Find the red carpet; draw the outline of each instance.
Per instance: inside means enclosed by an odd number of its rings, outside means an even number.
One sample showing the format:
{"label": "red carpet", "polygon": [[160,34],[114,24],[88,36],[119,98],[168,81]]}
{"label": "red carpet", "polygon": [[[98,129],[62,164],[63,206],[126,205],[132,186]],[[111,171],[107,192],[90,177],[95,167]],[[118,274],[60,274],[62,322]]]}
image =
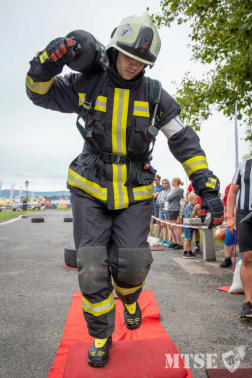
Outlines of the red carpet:
{"label": "red carpet", "polygon": [[160,339],[142,340],[120,341],[113,342],[110,351],[110,363],[101,369],[96,369],[88,366],[83,356],[86,356],[91,343],[83,343],[75,344],[70,347],[64,373],[64,378],[102,378],[127,378],[132,377],[136,378],[147,377],[159,378],[163,377],[170,378],[185,378],[188,376],[181,357],[178,364],[175,369],[165,368],[166,364],[165,354],[169,353],[173,357],[178,352],[171,341],[166,338]]}
{"label": "red carpet", "polygon": [[252,376],[252,369],[238,369],[236,370],[232,373],[230,372],[226,369],[207,369],[205,370],[208,378],[251,378]]}
{"label": "red carpet", "polygon": [[[222,287],[218,288],[218,290],[226,292],[229,292],[231,286],[225,286],[227,287]],[[230,293],[233,294],[237,295],[240,294],[244,294],[242,293]]]}
{"label": "red carpet", "polygon": [[[139,303],[142,310],[143,320],[141,327],[134,331],[130,331],[125,327],[123,317],[123,305],[119,299],[115,299],[116,307],[116,326],[115,331],[113,334],[113,347],[117,348],[116,341],[127,340],[165,339],[170,342],[170,346],[176,350],[179,353],[164,329],[159,322],[160,313],[153,293],[151,290],[144,290],[139,297]],[[88,334],[87,327],[82,313],[81,300],[81,292],[75,292],[73,296],[72,300],[66,321],[62,339],[56,356],[49,373],[48,378],[63,378],[65,366],[68,355],[68,351],[69,347],[77,343],[90,343],[94,341]],[[102,369],[90,369],[100,374],[106,367]],[[188,369],[183,369],[188,373],[187,378],[193,378]],[[164,369],[164,376],[169,377],[168,373],[169,369]],[[137,376],[128,375],[128,377],[140,378],[142,376],[138,374]],[[126,365],[121,367],[122,372],[129,362],[125,361]],[[108,367],[113,368],[113,364],[109,363]],[[98,377],[100,376],[93,373],[92,377]],[[155,377],[150,375],[144,377]],[[86,356],[82,358],[86,361]],[[182,377],[186,377],[183,372]],[[110,374],[110,378],[115,377]],[[128,345],[122,343],[125,347]],[[161,357],[163,352],[161,348]],[[112,346],[111,348],[111,356],[112,354]],[[169,353],[169,350],[164,353]],[[138,354],[139,349],[137,349]]]}

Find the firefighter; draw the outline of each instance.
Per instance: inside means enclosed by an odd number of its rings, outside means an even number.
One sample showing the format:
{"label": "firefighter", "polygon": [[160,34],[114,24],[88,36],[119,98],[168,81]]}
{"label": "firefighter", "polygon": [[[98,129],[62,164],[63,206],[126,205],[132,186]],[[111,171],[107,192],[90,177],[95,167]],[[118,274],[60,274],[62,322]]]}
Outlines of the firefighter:
{"label": "firefighter", "polygon": [[[109,62],[106,67],[106,60],[102,51],[98,51],[103,58],[96,65],[101,65],[102,79],[96,82],[97,74],[92,72],[92,64],[88,63],[88,68],[64,76],[58,76],[66,63],[77,62],[82,59],[80,49],[74,37],[58,38],[52,42],[31,61],[26,80],[27,95],[34,104],[44,108],[62,112],[79,114],[79,121],[84,113],[85,129],[78,126],[85,140],[83,152],[70,164],[67,185],[71,192],[74,230],[74,237],[77,253],[79,283],[82,294],[82,306],[89,333],[95,339],[88,353],[88,364],[95,367],[105,366],[109,359],[109,350],[115,325],[115,304],[112,291],[114,287],[118,296],[123,301],[125,326],[131,331],[140,327],[142,320],[141,310],[137,300],[142,290],[153,259],[147,241],[150,220],[153,210],[153,182],[156,172],[150,164],[151,154],[153,123],[150,129],[150,118],[153,106],[150,100],[151,88],[145,74],[146,66],[153,67],[160,51],[161,43],[157,30],[148,14],[126,18],[113,32],[106,51]],[[219,188],[219,179],[209,170],[205,154],[200,145],[198,135],[189,127],[185,127],[179,118],[180,106],[163,88],[160,93],[158,104],[160,113],[151,120],[157,120],[154,126],[166,136],[170,150],[177,160],[181,162],[196,192],[202,198],[202,221],[208,209],[212,216],[211,228],[223,220],[223,205],[218,196]],[[87,97],[94,82],[97,89],[95,104],[92,108]]]}

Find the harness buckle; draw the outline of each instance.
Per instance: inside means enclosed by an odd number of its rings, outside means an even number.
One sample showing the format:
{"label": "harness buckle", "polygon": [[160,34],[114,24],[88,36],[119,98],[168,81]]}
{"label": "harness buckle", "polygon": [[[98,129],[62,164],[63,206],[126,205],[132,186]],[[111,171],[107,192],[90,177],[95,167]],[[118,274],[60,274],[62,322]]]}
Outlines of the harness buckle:
{"label": "harness buckle", "polygon": [[109,162],[113,164],[126,164],[126,158],[125,156],[111,153],[108,153],[107,156],[105,154],[105,158],[108,159]]}
{"label": "harness buckle", "polygon": [[92,103],[85,100],[84,99],[83,106],[83,107],[89,111],[92,111],[93,110]]}

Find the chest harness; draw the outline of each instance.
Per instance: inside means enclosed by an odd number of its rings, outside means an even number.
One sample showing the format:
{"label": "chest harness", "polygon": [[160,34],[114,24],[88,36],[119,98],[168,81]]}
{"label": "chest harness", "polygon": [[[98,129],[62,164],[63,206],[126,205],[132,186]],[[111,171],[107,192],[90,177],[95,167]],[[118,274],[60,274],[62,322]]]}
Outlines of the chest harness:
{"label": "chest harness", "polygon": [[[89,155],[84,159],[82,163],[87,165],[94,160],[94,163],[90,171],[89,178],[94,183],[97,169],[101,167],[102,161],[113,164],[127,164],[129,167],[127,179],[124,185],[128,187],[131,185],[136,175],[136,177],[140,185],[146,185],[141,170],[141,165],[142,163],[147,170],[152,159],[152,153],[157,135],[159,131],[158,124],[160,117],[161,91],[161,83],[157,80],[148,79],[148,89],[150,109],[150,116],[151,120],[150,125],[144,130],[144,138],[150,143],[152,143],[152,148],[144,155],[130,157],[128,156],[112,153],[104,152],[90,147],[88,143],[90,142],[93,132],[93,128],[86,129],[85,127],[80,124],[79,120],[84,118],[88,113],[92,115],[93,114],[96,100],[105,81],[107,76],[106,71],[102,71],[93,78],[88,88],[83,107],[77,118],[76,125],[81,135],[85,141],[83,151]],[[133,171],[133,165],[135,169]]]}

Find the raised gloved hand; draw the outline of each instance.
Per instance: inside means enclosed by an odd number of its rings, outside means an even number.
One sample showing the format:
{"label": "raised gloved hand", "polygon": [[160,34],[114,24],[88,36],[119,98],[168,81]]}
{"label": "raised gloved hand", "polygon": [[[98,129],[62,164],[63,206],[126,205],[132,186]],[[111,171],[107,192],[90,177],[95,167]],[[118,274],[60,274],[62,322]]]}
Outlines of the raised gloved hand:
{"label": "raised gloved hand", "polygon": [[206,191],[201,194],[201,207],[200,214],[202,222],[202,224],[205,220],[207,211],[209,211],[211,215],[211,217],[210,224],[207,226],[211,229],[218,226],[220,224],[221,224],[224,219],[224,207],[222,202],[220,198],[217,193]]}
{"label": "raised gloved hand", "polygon": [[211,215],[211,219],[208,227],[211,228],[217,227],[224,219],[224,207],[222,202],[218,194],[220,189],[220,183],[218,178],[210,172],[206,175],[198,176],[193,182],[193,186],[196,192],[201,198],[201,207],[200,214],[202,223],[205,221],[206,215],[209,210]]}
{"label": "raised gloved hand", "polygon": [[74,59],[75,55],[79,53],[81,49],[80,45],[73,39],[71,38],[57,38],[51,42],[47,45],[46,49],[40,52],[38,56],[40,60],[41,64],[43,64],[47,62],[47,61],[54,62],[57,66],[62,66],[70,60]]}

